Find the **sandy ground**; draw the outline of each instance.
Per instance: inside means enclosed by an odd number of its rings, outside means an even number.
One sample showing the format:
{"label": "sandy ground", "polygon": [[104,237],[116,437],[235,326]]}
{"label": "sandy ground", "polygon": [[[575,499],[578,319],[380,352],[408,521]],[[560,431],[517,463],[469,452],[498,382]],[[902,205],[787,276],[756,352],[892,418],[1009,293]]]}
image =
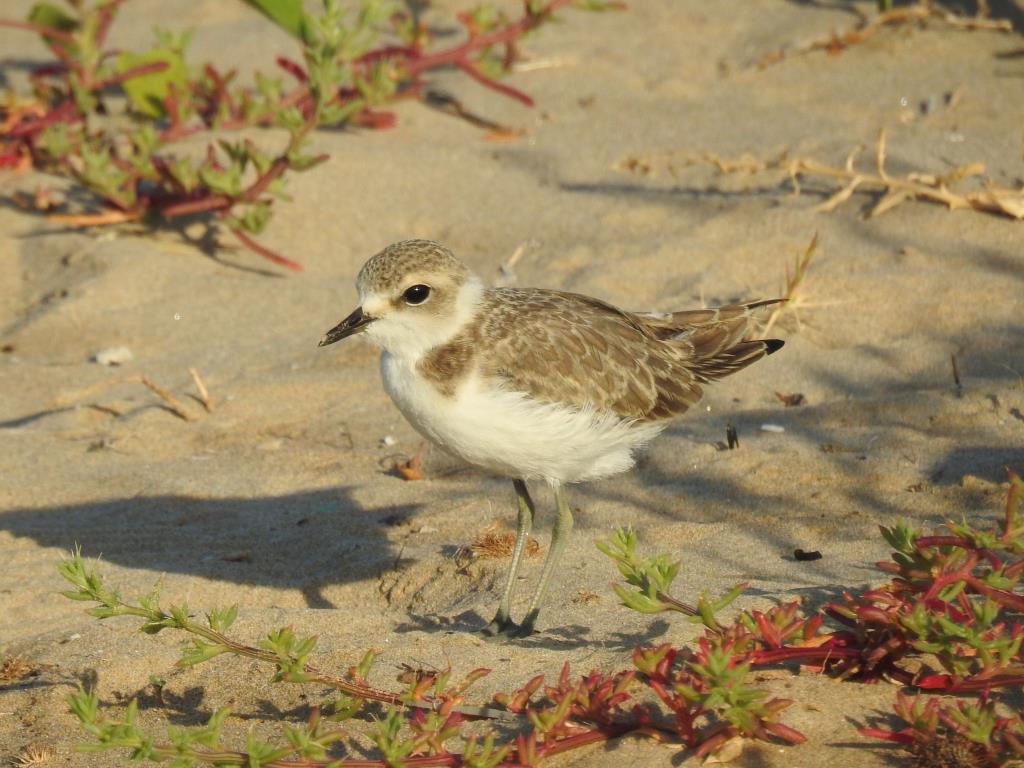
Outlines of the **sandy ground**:
{"label": "sandy ground", "polygon": [[[0,687],[0,757],[34,741],[55,747],[52,764],[121,765],[125,755],[75,755],[73,745],[84,738],[63,704],[76,679],[91,675],[114,712],[156,676],[167,678],[165,708],[144,695],[143,720],[157,735],[230,702],[242,718],[232,731],[269,733],[321,694],[270,688],[266,671],[232,659],[176,672],[179,635],[142,636],[128,619],[98,623],[62,596],[55,564],[76,542],[126,594],[142,594],[160,579],[166,599],[201,607],[238,603],[237,636],[254,643],[269,628],[287,624],[321,637],[319,665],[343,670],[371,646],[384,649],[374,682],[392,688],[401,663],[495,669],[478,687],[480,700],[570,662],[577,670],[626,668],[634,644],[693,638],[692,624],[630,614],[610,592],[615,568],[593,545],[616,525],[633,524],[646,544],[682,559],[681,598],[751,581],[741,607],[800,597],[812,605],[880,579],[870,563],[887,556],[877,525],[997,516],[1007,467],[1024,472],[1023,223],[914,202],[874,220],[863,217],[873,198],[860,194],[831,215],[813,211],[828,189],[812,182],[800,197],[758,177],[717,178],[704,167],[665,173],[660,157],[710,150],[724,157],[788,151],[840,165],[849,149],[888,128],[890,170],[943,172],[958,164],[983,160],[997,184],[1023,178],[1024,72],[1019,35],[932,28],[887,31],[837,57],[814,52],[759,71],[748,65],[765,54],[855,22],[842,8],[769,0],[741,4],[648,0],[623,13],[567,17],[528,42],[531,59],[552,64],[512,77],[538,101],[529,111],[450,72],[434,81],[476,113],[528,131],[519,142],[495,144],[469,124],[416,103],[401,103],[394,132],[320,132],[314,142],[332,160],[290,183],[295,202],[281,206],[264,242],[305,263],[303,275],[281,274],[248,252],[226,247],[211,258],[175,232],[65,231],[5,204],[0,215],[0,655],[20,655],[42,669],[38,676]],[[675,309],[778,294],[784,269],[818,231],[821,242],[798,310],[779,319],[785,350],[710,390],[700,408],[673,424],[630,474],[570,490],[579,525],[537,635],[512,646],[487,645],[475,633],[495,609],[505,561],[476,562],[463,569],[452,555],[493,521],[513,521],[512,487],[427,447],[423,482],[405,482],[387,469],[421,444],[379,387],[376,351],[357,340],[317,350],[318,337],[354,307],[353,277],[364,260],[391,241],[416,236],[442,240],[488,280],[522,243],[517,283],[586,292],[632,309]],[[890,765],[896,758],[854,731],[888,712],[894,690],[774,671],[763,676],[773,691],[797,699],[784,720],[810,736],[804,746],[752,745],[735,764],[750,766]],[[239,3],[132,0],[117,28],[117,45],[143,46],[154,22],[196,26],[195,61],[268,62],[292,43]],[[588,766],[692,764],[667,747],[627,740],[558,760]],[[197,420],[182,422],[138,384],[125,384],[56,410],[58,399],[121,375],[147,375],[176,393]],[[31,35],[2,31],[0,71],[15,81],[45,53]],[[190,397],[189,366],[198,368],[217,404],[208,415]],[[90,362],[97,350],[125,345],[135,358],[118,370]],[[529,559],[517,609],[521,613],[543,558]],[[656,172],[636,176],[620,167],[629,156],[651,159]],[[0,194],[34,187],[40,179],[2,176]],[[718,450],[729,421],[739,429],[740,450]],[[806,406],[784,409],[774,392],[805,394]],[[430,16],[447,29],[454,0],[444,0]],[[956,395],[949,355],[957,354],[964,390]],[[817,562],[795,562],[795,547],[823,552]],[[6,2],[3,15],[22,18],[29,2]],[[539,488],[546,527],[551,501]]]}

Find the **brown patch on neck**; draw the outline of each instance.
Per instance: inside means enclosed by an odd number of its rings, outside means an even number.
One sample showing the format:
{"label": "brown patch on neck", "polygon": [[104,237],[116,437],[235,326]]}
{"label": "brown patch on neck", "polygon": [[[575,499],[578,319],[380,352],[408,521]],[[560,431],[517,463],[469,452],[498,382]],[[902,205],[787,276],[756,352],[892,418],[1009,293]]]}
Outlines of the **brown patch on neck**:
{"label": "brown patch on neck", "polygon": [[419,360],[417,370],[442,396],[453,397],[460,384],[468,377],[474,367],[473,360],[475,348],[477,344],[478,326],[472,322],[468,328],[448,342],[432,349]]}

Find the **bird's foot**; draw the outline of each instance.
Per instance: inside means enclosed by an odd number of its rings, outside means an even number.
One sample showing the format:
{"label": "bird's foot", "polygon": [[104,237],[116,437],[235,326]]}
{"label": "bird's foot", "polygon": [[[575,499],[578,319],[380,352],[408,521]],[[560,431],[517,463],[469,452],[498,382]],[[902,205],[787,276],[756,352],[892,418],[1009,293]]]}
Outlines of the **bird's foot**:
{"label": "bird's foot", "polygon": [[536,617],[536,612],[531,612],[521,624],[516,623],[506,616],[498,615],[480,632],[487,639],[500,640],[519,639],[528,637],[536,632],[534,624]]}

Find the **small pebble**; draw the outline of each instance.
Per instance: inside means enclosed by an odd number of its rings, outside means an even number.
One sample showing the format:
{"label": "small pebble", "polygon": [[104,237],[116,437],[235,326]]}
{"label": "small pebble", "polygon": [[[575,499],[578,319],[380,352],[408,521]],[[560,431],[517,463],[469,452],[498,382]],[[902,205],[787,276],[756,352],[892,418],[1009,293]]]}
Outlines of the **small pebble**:
{"label": "small pebble", "polygon": [[784,433],[786,429],[782,426],[777,424],[769,423],[765,423],[760,426],[760,430],[763,432],[776,433]]}
{"label": "small pebble", "polygon": [[93,356],[93,360],[100,365],[109,366],[119,366],[133,359],[133,354],[129,348],[121,346],[122,347],[113,347],[104,349],[98,352]]}

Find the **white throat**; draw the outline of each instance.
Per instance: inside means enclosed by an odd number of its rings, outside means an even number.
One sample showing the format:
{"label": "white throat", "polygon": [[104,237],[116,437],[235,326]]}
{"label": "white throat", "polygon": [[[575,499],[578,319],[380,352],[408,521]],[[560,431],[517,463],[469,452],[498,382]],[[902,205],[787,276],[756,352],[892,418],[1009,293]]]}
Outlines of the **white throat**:
{"label": "white throat", "polygon": [[[369,341],[407,364],[414,365],[428,351],[453,339],[475,315],[485,288],[478,278],[470,276],[460,288],[453,308],[443,315],[400,310],[380,313],[379,318],[368,324],[365,335]],[[375,295],[360,296],[364,312],[371,316],[376,315],[378,310],[386,306],[387,300],[383,297]]]}

